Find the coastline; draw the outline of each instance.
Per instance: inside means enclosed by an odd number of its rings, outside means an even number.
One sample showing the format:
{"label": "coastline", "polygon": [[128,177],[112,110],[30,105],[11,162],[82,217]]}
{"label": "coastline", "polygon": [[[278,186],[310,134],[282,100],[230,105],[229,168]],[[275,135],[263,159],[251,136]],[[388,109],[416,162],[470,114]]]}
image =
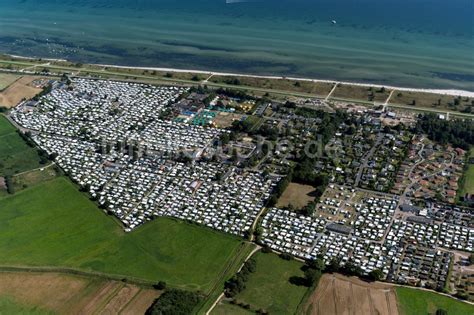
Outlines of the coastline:
{"label": "coastline", "polygon": [[[117,65],[88,63],[89,65],[103,67],[122,69],[129,69],[155,71],[167,72],[205,74],[211,76],[226,76],[243,77],[267,79],[272,79],[276,80],[283,79],[306,82],[339,84],[346,85],[360,86],[364,87],[385,88],[400,91],[429,93],[474,98],[474,92],[464,90],[448,89],[411,88],[392,85],[372,84],[367,83],[343,81],[318,79],[283,76],[270,76],[266,75],[244,74],[226,72],[198,70],[192,69],[185,69],[161,67],[143,67],[131,66]],[[64,59],[42,58],[21,56],[9,54],[4,54],[7,56],[20,59],[31,60],[41,59],[45,61],[67,62],[71,62],[71,61]]]}
{"label": "coastline", "polygon": [[220,72],[199,70],[170,68],[150,67],[132,67],[116,65],[96,64],[90,64],[92,65],[112,68],[125,69],[150,70],[153,71],[165,71],[181,73],[189,73],[204,74],[222,76],[234,76],[269,79],[285,79],[299,81],[319,83],[328,83],[350,85],[357,86],[381,88],[383,87],[399,91],[421,92],[466,97],[474,97],[474,92],[462,90],[448,89],[432,89],[414,88],[400,87],[388,85],[373,84],[356,82],[341,81],[304,78],[281,76],[270,76],[260,75],[244,74]]}

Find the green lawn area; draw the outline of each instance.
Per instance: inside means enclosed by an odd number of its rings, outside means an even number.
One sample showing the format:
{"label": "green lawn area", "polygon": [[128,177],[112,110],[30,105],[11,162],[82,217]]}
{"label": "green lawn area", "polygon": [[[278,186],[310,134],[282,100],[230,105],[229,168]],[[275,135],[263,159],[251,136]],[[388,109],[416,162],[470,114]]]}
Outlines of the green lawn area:
{"label": "green lawn area", "polygon": [[230,304],[229,302],[221,302],[214,308],[211,314],[214,315],[244,315],[255,314],[255,312],[248,310],[245,309],[237,305]]}
{"label": "green lawn area", "polygon": [[81,193],[76,188],[67,178],[60,177],[27,189],[12,196],[0,197],[0,265],[9,266],[60,266],[100,272],[155,281],[166,281],[169,285],[186,289],[210,290],[217,280],[242,243],[240,239],[201,227],[166,218],[157,219],[128,234],[112,219],[108,217]]}
{"label": "green lawn area", "polygon": [[39,167],[41,166],[39,163],[39,158],[36,149],[28,146],[16,132],[16,130],[4,116],[0,115],[0,176],[10,175]]}
{"label": "green lawn area", "polygon": [[462,196],[466,194],[466,193],[473,194],[474,194],[474,164],[473,166],[472,164],[468,166],[468,170],[466,172],[464,176],[464,180],[463,187],[462,187],[460,195]]}
{"label": "green lawn area", "polygon": [[263,253],[259,252],[254,255],[257,263],[256,272],[250,275],[249,281],[246,284],[246,289],[236,296],[236,300],[243,301],[251,305],[252,309],[265,309],[271,314],[294,314],[303,297],[308,289],[307,287],[294,285],[289,282],[290,277],[294,276],[303,277],[304,274],[301,268],[304,264],[295,260],[290,261],[284,260],[279,257],[275,254]]}
{"label": "green lawn area", "polygon": [[397,295],[401,312],[401,315],[415,315],[434,314],[437,309],[443,309],[447,311],[448,315],[474,315],[474,306],[468,304],[454,299],[431,292],[413,289],[402,287],[398,287],[396,290]]}
{"label": "green lawn area", "polygon": [[[474,164],[469,164],[467,170],[463,176],[462,185],[462,186],[459,192],[459,196],[463,196],[467,193],[470,194],[474,194]],[[470,153],[469,158],[474,158],[474,149],[471,149],[469,155]]]}
{"label": "green lawn area", "polygon": [[4,296],[0,296],[0,315],[22,314],[33,315],[51,315],[54,313],[25,305],[20,304],[8,297]]}

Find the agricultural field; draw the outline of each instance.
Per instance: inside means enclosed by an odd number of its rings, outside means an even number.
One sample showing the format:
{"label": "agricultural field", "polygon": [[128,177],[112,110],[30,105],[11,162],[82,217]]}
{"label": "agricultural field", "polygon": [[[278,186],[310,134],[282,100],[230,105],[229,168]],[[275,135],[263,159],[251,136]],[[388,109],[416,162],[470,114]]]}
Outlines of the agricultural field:
{"label": "agricultural field", "polygon": [[245,290],[238,294],[235,298],[239,301],[250,304],[252,310],[264,309],[271,314],[294,314],[308,289],[307,287],[293,284],[289,281],[291,277],[303,277],[305,273],[301,270],[303,263],[293,260],[289,261],[281,258],[275,254],[258,252],[254,256],[256,263],[256,271],[250,275]]}
{"label": "agricultural field", "polygon": [[337,99],[358,100],[366,102],[371,102],[384,103],[387,99],[391,91],[387,89],[377,88],[362,86],[343,84],[339,84],[336,88],[331,96],[331,99]]}
{"label": "agricultural field", "polygon": [[281,196],[278,201],[277,207],[286,207],[291,206],[296,209],[300,209],[306,206],[310,202],[315,200],[313,193],[315,189],[313,186],[308,185],[304,185],[296,183],[290,183]]}
{"label": "agricultural field", "polygon": [[[368,283],[356,278],[351,278],[336,274],[325,274],[321,279],[318,286],[305,303],[302,314],[321,315],[354,314],[359,315],[371,314],[390,315],[396,315],[400,314],[398,309],[397,296],[394,287],[383,283]],[[427,314],[421,312],[415,314]]]}
{"label": "agricultural field", "polygon": [[165,281],[172,287],[207,292],[213,287],[226,266],[241,247],[242,241],[238,238],[179,221],[167,218],[159,218],[130,233],[123,232],[122,227],[113,219],[107,216],[100,210],[66,178],[59,177],[21,191],[12,196],[0,198],[0,259],[0,266],[40,266],[65,267],[132,278],[144,279],[152,282]]}
{"label": "agricultural field", "polygon": [[16,302],[12,297],[6,296],[0,296],[0,314],[3,315],[15,314],[42,315],[53,315],[54,313],[44,310],[38,308],[38,307],[26,305]]}
{"label": "agricultural field", "polygon": [[82,276],[53,273],[9,272],[1,272],[0,277],[0,314],[94,314],[99,312],[103,314],[107,313],[116,314],[120,312],[124,314],[144,314],[146,310],[159,295],[159,291],[122,282]]}
{"label": "agricultural field", "polygon": [[24,99],[29,99],[33,97],[37,94],[43,90],[38,87],[33,85],[33,81],[37,80],[39,77],[28,76],[24,76],[16,81],[7,88],[0,92],[0,106],[8,108],[14,107]]}
{"label": "agricultural field", "polygon": [[13,174],[40,167],[39,158],[36,149],[27,145],[21,137],[17,134],[16,130],[4,116],[0,115],[0,176],[13,175]]}
{"label": "agricultural field", "polygon": [[18,79],[20,76],[13,74],[4,73],[0,73],[0,91],[2,91]]}
{"label": "agricultural field", "polygon": [[446,310],[448,315],[474,315],[474,306],[457,300],[456,299],[444,296],[431,292],[401,287],[397,287],[396,292],[400,308],[400,315],[434,314],[438,308]]}

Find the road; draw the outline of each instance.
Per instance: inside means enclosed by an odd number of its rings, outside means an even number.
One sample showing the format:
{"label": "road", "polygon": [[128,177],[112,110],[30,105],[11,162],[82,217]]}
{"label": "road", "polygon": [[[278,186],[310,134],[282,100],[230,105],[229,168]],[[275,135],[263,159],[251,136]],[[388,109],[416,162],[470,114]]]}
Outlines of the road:
{"label": "road", "polygon": [[363,159],[362,158],[363,163],[359,168],[356,178],[354,186],[357,187],[359,186],[359,183],[364,169],[367,168],[368,161],[372,156],[383,138],[383,134],[381,133],[380,132],[377,136],[376,142],[374,144],[371,149]]}

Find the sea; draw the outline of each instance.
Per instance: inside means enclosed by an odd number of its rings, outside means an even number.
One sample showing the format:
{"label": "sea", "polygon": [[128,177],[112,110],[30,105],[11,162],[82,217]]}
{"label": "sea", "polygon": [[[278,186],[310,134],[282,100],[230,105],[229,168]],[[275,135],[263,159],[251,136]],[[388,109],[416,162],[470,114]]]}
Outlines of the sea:
{"label": "sea", "polygon": [[371,83],[418,88],[457,89],[474,91],[474,0],[0,0],[0,53],[36,57],[66,59],[76,62],[187,69],[265,75],[272,75]]}

